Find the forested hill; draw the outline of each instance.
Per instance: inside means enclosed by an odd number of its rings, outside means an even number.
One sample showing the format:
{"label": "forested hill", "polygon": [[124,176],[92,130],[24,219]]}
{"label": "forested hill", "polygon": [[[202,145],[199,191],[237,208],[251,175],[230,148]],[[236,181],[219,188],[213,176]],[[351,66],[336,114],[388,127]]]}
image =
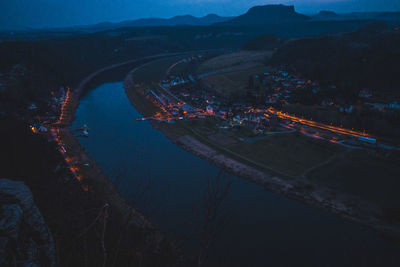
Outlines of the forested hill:
{"label": "forested hill", "polygon": [[282,47],[274,54],[269,63],[275,65],[287,65],[311,79],[318,80],[326,84],[334,84],[350,90],[358,90],[362,88],[368,88],[376,91],[399,92],[400,88],[400,70],[399,66],[400,58],[400,31],[396,28],[389,28],[385,23],[375,23],[363,27],[353,33],[336,36],[302,39],[291,42]]}
{"label": "forested hill", "polygon": [[162,18],[146,18],[134,20],[129,20],[115,23],[107,22],[100,23],[92,25],[84,26],[77,26],[76,29],[82,29],[88,31],[99,31],[106,30],[115,29],[123,27],[143,27],[166,26],[204,26],[222,22],[232,19],[232,17],[225,17],[219,16],[215,14],[209,14],[202,17],[197,17],[190,15],[176,16],[168,19]]}

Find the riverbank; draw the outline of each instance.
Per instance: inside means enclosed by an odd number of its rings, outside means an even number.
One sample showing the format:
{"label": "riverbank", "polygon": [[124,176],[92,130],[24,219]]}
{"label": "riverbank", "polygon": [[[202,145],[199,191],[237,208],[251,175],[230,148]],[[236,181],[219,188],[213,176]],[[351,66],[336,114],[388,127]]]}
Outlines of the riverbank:
{"label": "riverbank", "polygon": [[[105,67],[84,78],[77,88],[68,90],[65,102],[62,107],[62,113],[59,120],[56,124],[55,130],[57,134],[56,139],[59,144],[64,148],[62,152],[66,161],[72,170],[75,177],[84,184],[84,190],[94,190],[101,193],[109,203],[113,207],[126,218],[129,218],[130,222],[137,227],[154,231],[155,228],[148,219],[133,207],[129,205],[119,194],[114,185],[107,176],[87,154],[72,131],[69,127],[75,118],[75,112],[79,105],[79,101],[86,88],[87,84],[97,76],[105,72],[125,65],[134,63],[146,59],[155,58],[159,56],[153,56],[142,59],[131,60],[121,63]],[[70,164],[72,162],[84,163],[85,168],[79,168]]]}
{"label": "riverbank", "polygon": [[[182,257],[178,251],[150,221],[147,217],[142,214],[137,208],[129,204],[119,193],[116,187],[110,179],[87,153],[81,145],[73,129],[68,128],[75,119],[75,113],[79,105],[80,98],[84,95],[88,85],[94,78],[104,73],[126,65],[135,64],[141,64],[147,60],[157,58],[161,58],[166,55],[157,55],[139,59],[131,60],[103,68],[93,73],[84,79],[77,88],[68,90],[62,109],[59,121],[49,128],[50,136],[58,145],[58,149],[75,181],[79,183],[83,193],[87,195],[88,199],[94,198],[103,202],[102,214],[107,207],[107,214],[111,214],[112,218],[108,220],[110,223],[108,236],[109,242],[114,244],[108,253],[113,255],[117,258],[119,253],[121,253],[122,262],[139,263],[151,266],[156,265],[161,263],[166,266],[181,266],[184,261]],[[132,248],[132,256],[125,255],[126,250]]]}
{"label": "riverbank", "polygon": [[[273,172],[269,172],[245,158],[214,143],[198,134],[187,127],[183,127],[178,122],[174,124],[169,124],[151,121],[151,125],[155,128],[163,132],[171,141],[187,151],[200,157],[220,168],[224,169],[233,174],[249,180],[258,184],[269,190],[303,202],[313,206],[330,212],[345,219],[365,225],[388,235],[398,237],[400,236],[400,226],[396,223],[389,223],[383,217],[381,210],[374,205],[358,198],[317,185],[293,179],[289,177],[282,177]],[[141,112],[142,116],[151,116],[158,111],[156,107],[136,90],[135,83],[133,79],[134,74],[137,68],[128,74],[125,80],[125,87],[126,93],[132,105]]]}
{"label": "riverbank", "polygon": [[[67,169],[73,177],[74,184],[79,184],[82,194],[86,195],[89,199],[93,198],[102,203],[101,212],[93,224],[102,223],[106,224],[106,220],[101,221],[104,212],[114,215],[108,220],[110,225],[107,232],[109,248],[108,254],[114,255],[114,261],[126,264],[153,266],[189,266],[186,258],[184,259],[179,249],[155,226],[150,221],[146,216],[135,207],[128,203],[121,195],[113,182],[86,152],[78,140],[78,132],[69,128],[75,119],[75,113],[79,106],[80,100],[93,85],[97,83],[98,77],[105,73],[113,73],[120,69],[135,65],[145,66],[147,61],[182,55],[194,52],[184,52],[180,53],[172,53],[160,54],[127,61],[102,68],[83,79],[75,89],[68,89],[62,108],[59,120],[54,125],[48,125],[49,129],[48,137],[56,143]],[[91,244],[95,247],[99,244]]]}

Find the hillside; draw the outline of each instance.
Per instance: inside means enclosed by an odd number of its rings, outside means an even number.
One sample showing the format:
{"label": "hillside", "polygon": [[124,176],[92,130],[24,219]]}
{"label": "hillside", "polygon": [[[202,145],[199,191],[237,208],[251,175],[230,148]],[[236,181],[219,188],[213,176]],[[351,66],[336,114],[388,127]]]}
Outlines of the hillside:
{"label": "hillside", "polygon": [[301,39],[289,43],[278,50],[271,59],[269,63],[277,66],[282,65],[289,65],[302,74],[311,79],[318,80],[325,84],[336,84],[348,92],[353,91],[356,95],[361,88],[368,88],[375,91],[382,91],[399,93],[398,89],[400,85],[398,77],[400,76],[399,68],[396,67],[400,59],[400,32],[397,30],[391,30],[383,23],[374,23],[363,27],[355,32],[338,36],[333,36],[309,39]]}
{"label": "hillside", "polygon": [[115,23],[107,22],[100,23],[93,25],[84,26],[80,26],[74,27],[76,29],[90,31],[98,31],[115,29],[123,27],[143,27],[166,26],[202,26],[211,25],[216,23],[220,23],[232,19],[232,17],[222,17],[215,14],[211,14],[201,17],[197,17],[190,15],[185,15],[172,17],[167,19],[163,18],[146,18],[134,20],[129,20]]}
{"label": "hillside", "polygon": [[337,21],[335,20],[349,21],[353,20],[354,21],[366,20],[373,21],[383,21],[389,23],[395,23],[400,21],[400,12],[361,12],[343,13],[339,14],[332,11],[321,11],[317,14],[310,17],[316,21]]}
{"label": "hillside", "polygon": [[272,50],[280,46],[282,41],[278,39],[275,35],[270,34],[266,34],[255,38],[248,41],[244,44],[241,46],[242,50]]}

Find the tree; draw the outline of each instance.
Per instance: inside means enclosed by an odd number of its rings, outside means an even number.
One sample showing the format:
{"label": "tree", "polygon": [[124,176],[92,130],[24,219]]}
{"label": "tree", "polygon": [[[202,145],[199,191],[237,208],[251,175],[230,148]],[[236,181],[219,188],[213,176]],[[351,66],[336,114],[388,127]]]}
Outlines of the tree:
{"label": "tree", "polygon": [[229,216],[224,216],[223,209],[223,202],[227,197],[229,193],[230,188],[232,181],[230,177],[226,176],[222,170],[220,170],[215,178],[208,177],[206,187],[203,194],[203,201],[204,205],[203,210],[203,216],[204,220],[201,232],[200,250],[197,262],[198,266],[203,266],[205,263],[209,253],[211,246],[215,239],[216,235],[221,228],[226,222]]}

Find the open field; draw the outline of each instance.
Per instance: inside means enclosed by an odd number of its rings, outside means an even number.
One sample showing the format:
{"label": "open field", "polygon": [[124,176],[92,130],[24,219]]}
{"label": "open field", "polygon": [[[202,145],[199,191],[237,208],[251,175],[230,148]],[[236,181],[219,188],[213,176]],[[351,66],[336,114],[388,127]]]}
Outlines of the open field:
{"label": "open field", "polygon": [[271,52],[267,51],[256,51],[258,52],[250,51],[241,51],[236,53],[222,55],[211,59],[201,64],[198,69],[196,73],[205,73],[222,69],[247,64],[263,64],[266,57],[270,57],[272,54],[272,50]]}
{"label": "open field", "polygon": [[196,73],[207,73],[215,71],[217,72],[206,76],[201,79],[202,83],[206,86],[214,90],[219,94],[229,96],[233,94],[238,95],[243,95],[248,85],[249,76],[266,72],[273,69],[264,65],[265,58],[266,58],[271,56],[272,52],[266,51],[259,52],[249,51],[241,51],[236,53],[219,56],[211,59],[201,64]]}
{"label": "open field", "polygon": [[281,173],[280,178],[290,177],[305,183],[310,183],[331,189],[335,192],[347,194],[377,205],[383,209],[383,216],[393,217],[393,209],[396,213],[400,207],[394,203],[399,203],[400,197],[398,193],[400,172],[398,165],[398,159],[392,157],[373,155],[361,150],[352,151],[342,147],[325,141],[313,139],[297,133],[272,135],[260,141],[244,142],[225,134],[212,125],[212,121],[206,122],[182,122],[194,132],[202,136],[199,140],[204,142],[228,157],[242,161],[237,155],[246,159],[245,163],[258,169],[273,173]]}
{"label": "open field", "polygon": [[195,137],[201,136],[203,141],[205,141],[215,149],[230,156],[237,157],[237,155],[246,159],[257,168],[264,170],[272,170],[285,176],[301,179],[303,178],[303,174],[313,167],[323,163],[334,157],[346,151],[343,147],[323,141],[315,140],[297,133],[288,133],[271,135],[261,140],[247,142],[242,139],[251,138],[255,134],[245,127],[241,127],[237,129],[225,130],[219,129],[217,126],[218,121],[211,119],[184,121],[171,125],[176,128],[180,127],[184,127],[193,133],[197,133]]}
{"label": "open field", "polygon": [[371,155],[363,151],[353,151],[339,158],[322,168],[317,169],[309,173],[307,178],[313,182],[325,185],[337,191],[349,193],[383,206],[389,207],[395,203],[399,203],[400,199],[399,191],[400,181],[400,169],[398,163],[393,159],[381,156]]}
{"label": "open field", "polygon": [[340,147],[324,142],[316,142],[316,141],[298,134],[277,134],[269,137],[263,140],[250,143],[238,143],[228,148],[237,153],[245,156],[259,163],[278,170],[291,176],[301,176],[303,172],[310,168],[327,160],[334,155],[343,151]]}
{"label": "open field", "polygon": [[244,95],[248,86],[249,76],[259,73],[263,73],[271,70],[271,68],[260,64],[261,65],[251,65],[250,69],[248,66],[237,67],[228,72],[219,73],[214,75],[207,76],[201,79],[204,84],[208,87],[216,91],[217,93],[228,96],[232,94]]}

